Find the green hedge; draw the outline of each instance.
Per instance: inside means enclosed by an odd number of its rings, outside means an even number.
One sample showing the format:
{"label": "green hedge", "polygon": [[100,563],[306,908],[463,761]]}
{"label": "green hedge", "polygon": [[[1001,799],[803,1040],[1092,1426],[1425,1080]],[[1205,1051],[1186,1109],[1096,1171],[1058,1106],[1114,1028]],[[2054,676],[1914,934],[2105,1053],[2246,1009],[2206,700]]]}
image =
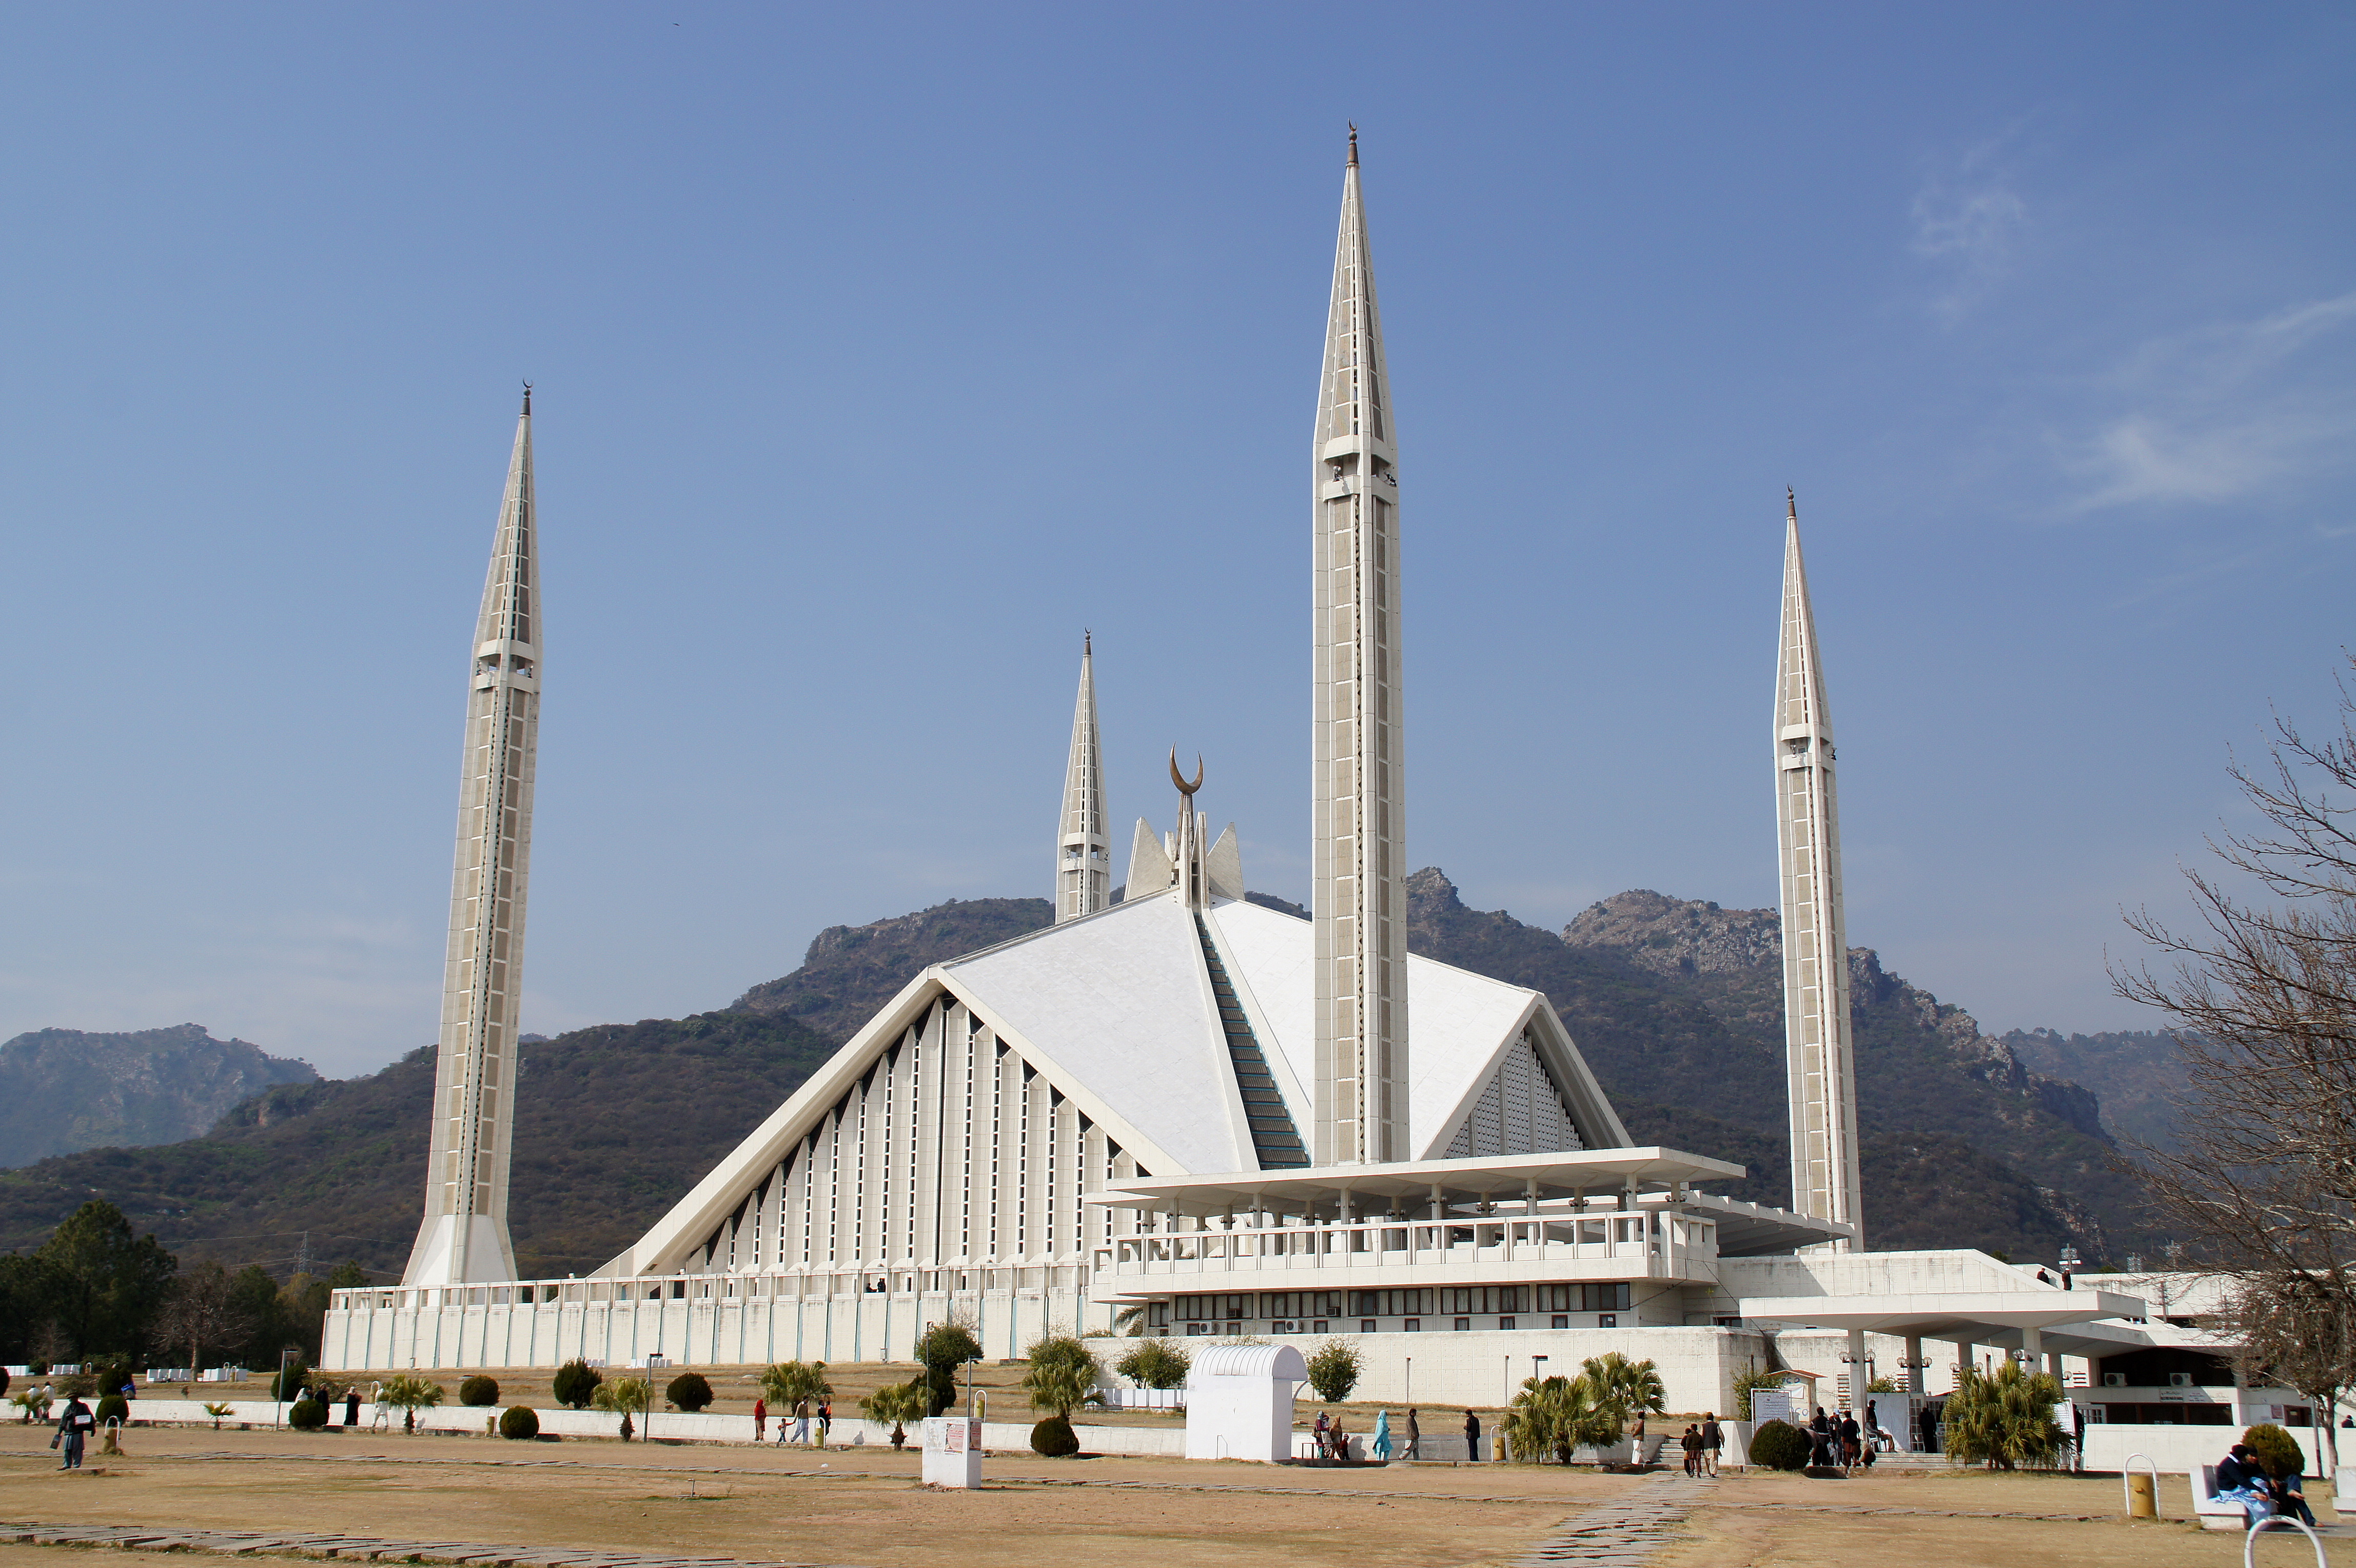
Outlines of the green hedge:
{"label": "green hedge", "polygon": [[1036,1454],[1050,1457],[1068,1456],[1078,1452],[1079,1443],[1068,1419],[1060,1415],[1053,1415],[1034,1424],[1031,1436],[1031,1445]]}
{"label": "green hedge", "polygon": [[327,1405],[318,1400],[304,1399],[294,1403],[286,1417],[289,1426],[301,1431],[316,1431],[326,1426],[329,1419],[329,1412]]}
{"label": "green hedge", "polygon": [[1783,1421],[1772,1419],[1760,1424],[1751,1436],[1749,1446],[1750,1463],[1784,1471],[1796,1471],[1805,1467],[1812,1451],[1812,1444],[1808,1434]]}
{"label": "green hedge", "polygon": [[514,1440],[530,1440],[538,1437],[540,1425],[536,1412],[530,1407],[519,1405],[507,1409],[499,1418],[499,1433],[503,1438]]}

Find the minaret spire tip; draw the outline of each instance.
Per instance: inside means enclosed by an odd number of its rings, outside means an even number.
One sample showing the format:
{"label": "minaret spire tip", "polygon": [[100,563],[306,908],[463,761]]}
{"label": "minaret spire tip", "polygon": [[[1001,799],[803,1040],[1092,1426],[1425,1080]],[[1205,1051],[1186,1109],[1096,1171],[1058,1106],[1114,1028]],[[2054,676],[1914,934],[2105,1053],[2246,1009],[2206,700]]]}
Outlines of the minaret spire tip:
{"label": "minaret spire tip", "polygon": [[1092,630],[1084,628],[1084,658],[1092,657]]}
{"label": "minaret spire tip", "polygon": [[530,405],[532,384],[527,379],[523,383],[523,392],[521,413],[523,416],[529,417],[531,412]]}
{"label": "minaret spire tip", "polygon": [[1793,523],[1796,523],[1796,507],[1795,493],[1792,488],[1787,485],[1787,520]]}
{"label": "minaret spire tip", "polygon": [[1357,129],[1354,123],[1350,123],[1348,141],[1348,166],[1355,168],[1359,164],[1358,143]]}

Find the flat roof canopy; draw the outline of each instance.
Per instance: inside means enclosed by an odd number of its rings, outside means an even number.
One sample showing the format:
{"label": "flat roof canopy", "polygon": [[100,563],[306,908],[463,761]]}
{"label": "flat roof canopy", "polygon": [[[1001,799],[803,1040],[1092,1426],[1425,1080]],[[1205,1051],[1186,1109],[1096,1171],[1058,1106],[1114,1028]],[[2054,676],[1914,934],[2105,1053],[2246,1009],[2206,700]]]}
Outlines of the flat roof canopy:
{"label": "flat roof canopy", "polygon": [[1742,1320],[1827,1329],[1858,1330],[1894,1337],[1946,1339],[1999,1348],[2021,1346],[2026,1329],[2039,1329],[2046,1351],[2098,1356],[2121,1353],[2148,1343],[2147,1337],[2121,1320],[2144,1316],[2143,1300],[2105,1291],[2037,1287],[2017,1291],[1846,1296],[1740,1297],[1735,1305]]}
{"label": "flat roof canopy", "polygon": [[1366,1217],[1377,1200],[1395,1200],[1410,1218],[1426,1218],[1435,1196],[1445,1208],[1468,1203],[1551,1199],[1739,1178],[1745,1173],[1740,1165],[1657,1146],[1645,1146],[1496,1157],[1223,1173],[1126,1181],[1117,1189],[1087,1195],[1087,1202],[1205,1218],[1245,1210],[1337,1216],[1345,1198],[1354,1216]]}

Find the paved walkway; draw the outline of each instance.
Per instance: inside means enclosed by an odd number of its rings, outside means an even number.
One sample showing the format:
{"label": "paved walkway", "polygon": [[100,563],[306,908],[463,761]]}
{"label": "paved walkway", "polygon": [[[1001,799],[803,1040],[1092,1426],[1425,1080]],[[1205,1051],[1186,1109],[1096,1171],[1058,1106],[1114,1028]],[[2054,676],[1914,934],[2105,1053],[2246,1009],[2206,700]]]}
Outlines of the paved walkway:
{"label": "paved walkway", "polygon": [[1603,1564],[1612,1568],[1638,1568],[1671,1540],[1670,1530],[1712,1497],[1719,1483],[1680,1475],[1655,1477],[1638,1493],[1586,1510],[1565,1523],[1527,1553],[1512,1561],[1515,1568],[1550,1568],[1562,1563]]}
{"label": "paved walkway", "polygon": [[0,1543],[96,1547],[162,1552],[180,1551],[225,1555],[288,1554],[369,1562],[466,1564],[472,1568],[847,1568],[837,1564],[757,1564],[726,1557],[655,1556],[607,1552],[548,1551],[464,1541],[388,1540],[353,1536],[294,1532],[246,1532],[125,1527],[0,1523]]}

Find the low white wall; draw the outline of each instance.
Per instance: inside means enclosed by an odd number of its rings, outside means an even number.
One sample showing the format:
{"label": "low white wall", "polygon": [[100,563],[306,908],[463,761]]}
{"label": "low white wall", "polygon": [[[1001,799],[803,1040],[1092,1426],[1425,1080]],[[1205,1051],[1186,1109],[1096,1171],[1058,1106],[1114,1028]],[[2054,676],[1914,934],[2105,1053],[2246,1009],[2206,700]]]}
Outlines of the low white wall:
{"label": "low white wall", "polygon": [[2165,1475],[2188,1475],[2200,1465],[2217,1463],[2241,1436],[2240,1426],[2179,1426],[2100,1423],[2087,1425],[2083,1432],[2083,1467],[2110,1473],[2122,1470],[2129,1455],[2147,1454]]}
{"label": "low white wall", "polygon": [[[753,1418],[748,1414],[692,1414],[658,1411],[651,1419],[653,1439],[749,1445],[755,1442]],[[1184,1439],[1182,1429],[1074,1424],[1084,1451],[1140,1455],[1182,1456]],[[534,1407],[543,1434],[570,1438],[617,1438],[621,1418],[618,1412]],[[421,1432],[484,1435],[502,1409],[446,1404],[415,1412]],[[213,1425],[202,1401],[144,1398],[132,1402],[131,1425]],[[283,1424],[287,1405],[264,1400],[233,1401],[222,1426],[275,1427]],[[837,1419],[829,1433],[830,1445],[889,1445],[890,1426],[859,1418]],[[993,1451],[1028,1453],[1032,1423],[987,1422],[982,1425],[985,1446]],[[402,1413],[394,1410],[384,1427],[378,1427],[373,1405],[362,1402],[359,1431],[402,1431]],[[341,1430],[345,1403],[339,1400],[331,1406],[331,1428]],[[648,1417],[641,1412],[630,1418],[640,1438],[648,1434]],[[913,1454],[921,1436],[912,1424],[905,1434]],[[766,1440],[774,1445],[781,1424],[770,1422]]]}

